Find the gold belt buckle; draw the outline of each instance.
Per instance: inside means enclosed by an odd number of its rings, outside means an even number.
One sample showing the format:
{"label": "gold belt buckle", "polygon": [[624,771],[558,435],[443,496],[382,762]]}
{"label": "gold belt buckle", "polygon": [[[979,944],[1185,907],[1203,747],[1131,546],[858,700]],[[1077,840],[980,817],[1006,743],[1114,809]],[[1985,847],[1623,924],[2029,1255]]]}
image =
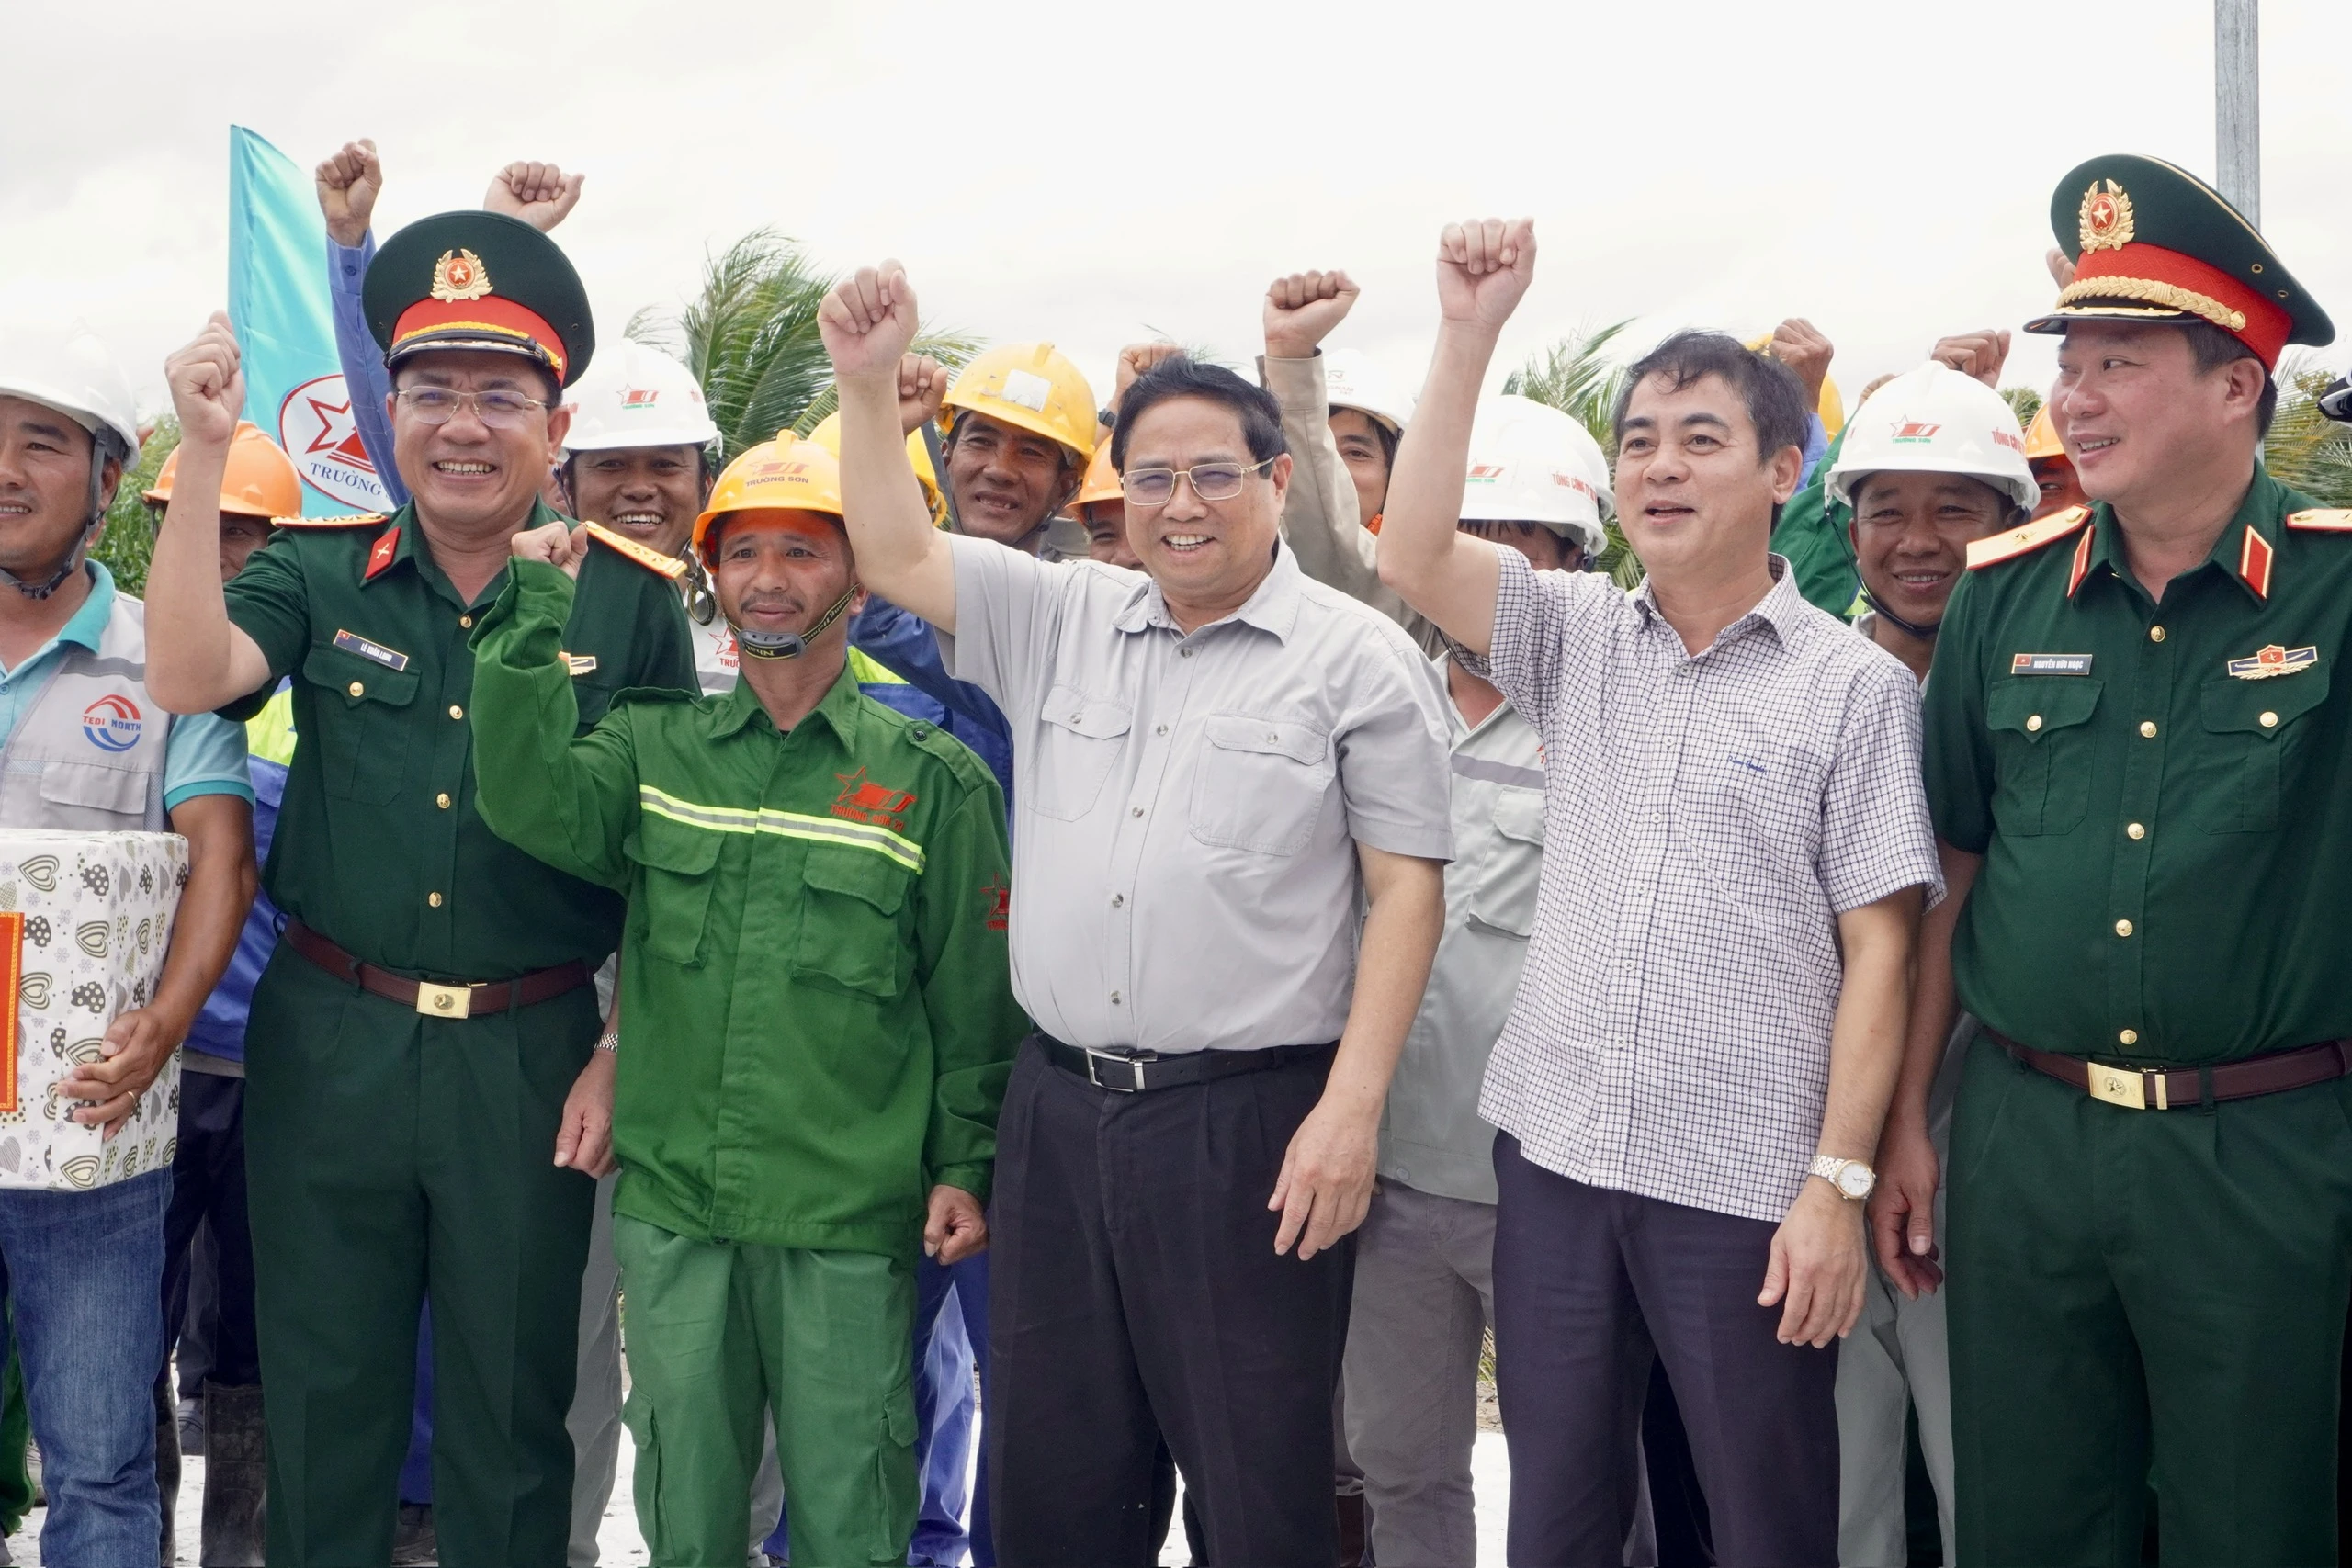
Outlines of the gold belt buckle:
{"label": "gold belt buckle", "polygon": [[469,1017],[471,1001],[471,986],[447,986],[420,980],[413,1009],[420,1014],[430,1018],[461,1020]]}
{"label": "gold belt buckle", "polygon": [[2165,1073],[2150,1074],[2138,1069],[2104,1065],[2095,1061],[2086,1063],[2088,1091],[2092,1098],[2120,1108],[2143,1110],[2151,1108],[2146,1086],[2151,1076],[2155,1083],[2154,1109],[2168,1110]]}

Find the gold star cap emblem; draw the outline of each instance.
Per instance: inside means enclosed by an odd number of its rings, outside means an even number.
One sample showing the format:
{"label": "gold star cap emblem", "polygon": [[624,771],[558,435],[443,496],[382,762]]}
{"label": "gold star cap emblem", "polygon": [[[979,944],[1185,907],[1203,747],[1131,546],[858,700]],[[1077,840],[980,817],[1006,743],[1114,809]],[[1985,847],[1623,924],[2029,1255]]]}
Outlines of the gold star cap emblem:
{"label": "gold star cap emblem", "polygon": [[445,302],[468,301],[486,297],[493,291],[481,258],[469,249],[461,247],[444,252],[435,265],[429,298]]}
{"label": "gold star cap emblem", "polygon": [[2078,229],[2081,250],[2087,253],[2107,249],[2120,250],[2135,238],[2135,223],[2132,199],[2118,182],[2110,178],[2093,181],[2082,198],[2078,215]]}

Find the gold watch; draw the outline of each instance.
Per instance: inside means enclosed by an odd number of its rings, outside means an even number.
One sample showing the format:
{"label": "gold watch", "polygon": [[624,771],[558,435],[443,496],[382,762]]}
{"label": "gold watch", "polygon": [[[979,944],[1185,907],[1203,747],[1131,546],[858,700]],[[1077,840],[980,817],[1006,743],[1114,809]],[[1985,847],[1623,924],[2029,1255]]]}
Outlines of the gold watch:
{"label": "gold watch", "polygon": [[1828,1181],[1845,1200],[1856,1201],[1866,1200],[1873,1190],[1877,1180],[1877,1173],[1862,1160],[1817,1154],[1810,1168],[1810,1174]]}

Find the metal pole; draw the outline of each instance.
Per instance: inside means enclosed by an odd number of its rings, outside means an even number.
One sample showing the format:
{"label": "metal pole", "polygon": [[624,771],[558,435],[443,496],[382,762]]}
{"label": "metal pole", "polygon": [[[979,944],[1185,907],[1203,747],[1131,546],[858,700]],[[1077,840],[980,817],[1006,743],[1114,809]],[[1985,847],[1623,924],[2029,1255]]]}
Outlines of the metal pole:
{"label": "metal pole", "polygon": [[2258,0],[2214,0],[2214,67],[2218,189],[2258,229],[2260,222]]}

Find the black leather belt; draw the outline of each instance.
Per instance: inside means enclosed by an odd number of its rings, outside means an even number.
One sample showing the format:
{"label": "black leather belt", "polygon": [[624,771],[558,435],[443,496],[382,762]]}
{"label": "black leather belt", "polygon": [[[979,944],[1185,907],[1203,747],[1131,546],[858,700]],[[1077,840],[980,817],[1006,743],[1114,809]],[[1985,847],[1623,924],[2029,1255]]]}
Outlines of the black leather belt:
{"label": "black leather belt", "polygon": [[1336,1050],[1336,1042],[1243,1050],[1207,1050],[1167,1055],[1129,1048],[1098,1050],[1074,1047],[1038,1032],[1033,1036],[1052,1066],[1108,1092],[1135,1093],[1202,1084],[1329,1055]]}

